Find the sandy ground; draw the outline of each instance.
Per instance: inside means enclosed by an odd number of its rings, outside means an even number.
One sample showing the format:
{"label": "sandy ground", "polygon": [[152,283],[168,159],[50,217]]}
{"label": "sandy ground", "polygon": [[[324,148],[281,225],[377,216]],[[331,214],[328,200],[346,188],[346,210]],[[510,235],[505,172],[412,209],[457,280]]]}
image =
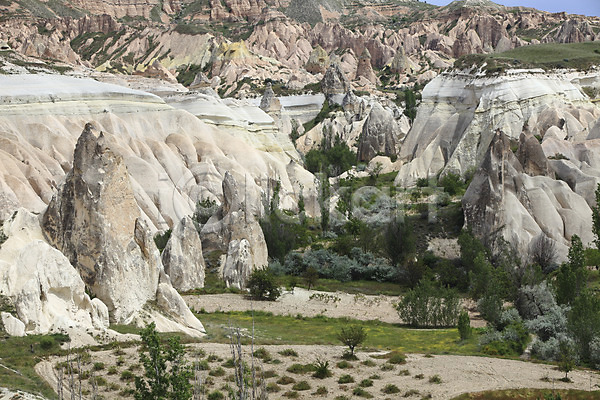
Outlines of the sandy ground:
{"label": "sandy ground", "polygon": [[[277,375],[266,379],[266,383],[275,383],[283,376],[291,377],[297,382],[305,380],[310,384],[310,390],[298,391],[300,399],[333,398],[340,395],[357,398],[351,393],[363,379],[371,378],[373,386],[363,388],[377,399],[392,399],[409,398],[418,399],[430,394],[432,399],[449,399],[465,392],[526,387],[533,388],[597,389],[600,384],[600,375],[589,371],[573,371],[569,375],[573,382],[568,384],[557,380],[564,375],[553,366],[520,361],[466,356],[442,356],[426,357],[422,355],[409,355],[406,364],[392,366],[392,370],[382,370],[382,365],[389,365],[385,359],[375,358],[382,353],[357,353],[359,360],[351,362],[353,368],[341,369],[336,366],[345,348],[337,346],[263,346],[276,362],[261,363],[260,367],[265,371],[273,371]],[[125,398],[119,393],[122,389],[134,387],[133,383],[122,382],[119,378],[121,372],[136,365],[138,361],[137,348],[124,349],[125,364],[118,366],[118,374],[108,375],[107,371],[116,361],[115,351],[92,352],[92,360],[85,368],[90,369],[93,362],[104,362],[106,367],[95,375],[105,377],[107,384],[99,386],[99,393],[107,399]],[[207,393],[221,389],[225,385],[235,386],[230,380],[233,370],[221,365],[232,356],[228,345],[207,343],[189,345],[188,354],[197,353],[196,349],[202,349],[206,355],[202,359],[212,356],[214,360],[208,363],[212,371],[221,367],[226,373],[220,377],[209,376],[209,371],[202,371],[203,380],[208,378]],[[308,374],[294,374],[285,370],[294,363],[308,364],[317,360],[327,360],[334,376],[324,379],[317,379]],[[36,371],[56,386],[53,370],[55,363],[64,359],[56,359],[36,365]],[[286,398],[282,394],[292,390],[293,383],[279,386],[280,390],[269,395],[270,399]],[[401,390],[395,394],[382,394],[382,388],[389,384],[395,385]],[[354,378],[355,383],[339,384],[338,378],[346,373]],[[298,354],[298,358],[277,354],[284,349],[294,349]],[[319,386],[327,387],[328,393],[321,397],[314,394]],[[437,374],[441,379],[441,383],[431,383],[429,378]],[[244,347],[244,355],[246,362],[250,363],[249,354],[251,349]],[[84,391],[91,389],[84,380]],[[369,366],[362,363],[366,360],[370,360]],[[141,374],[141,369],[136,369],[135,374]]]}
{"label": "sandy ground", "polygon": [[[273,302],[265,301],[252,301],[239,294],[227,294],[192,296],[183,296],[188,305],[197,311],[203,309],[207,312],[224,311],[243,311],[252,309],[271,312],[277,315],[295,315],[300,314],[307,317],[322,315],[333,318],[346,317],[361,320],[378,320],[389,323],[402,323],[395,308],[395,304],[399,302],[400,298],[396,296],[387,296],[381,295],[375,296],[358,294],[354,295],[340,292],[324,292],[295,288],[293,292],[285,291],[280,298]],[[480,318],[479,314],[474,311],[475,305],[472,301],[466,301],[465,306],[469,311],[471,318],[471,325],[475,327],[485,326],[485,322]]]}

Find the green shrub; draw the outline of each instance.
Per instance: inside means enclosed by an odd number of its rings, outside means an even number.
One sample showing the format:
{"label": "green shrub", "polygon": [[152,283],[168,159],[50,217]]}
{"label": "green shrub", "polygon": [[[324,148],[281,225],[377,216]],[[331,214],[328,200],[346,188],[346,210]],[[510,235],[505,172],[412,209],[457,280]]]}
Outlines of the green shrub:
{"label": "green shrub", "polygon": [[271,355],[265,348],[262,347],[258,349],[253,353],[254,357],[261,359],[263,362],[267,362],[271,361],[272,358]]}
{"label": "green shrub", "polygon": [[99,371],[104,369],[105,368],[105,364],[102,362],[95,362],[93,365],[93,370],[95,371]]}
{"label": "green shrub", "polygon": [[439,180],[439,186],[443,187],[444,191],[453,196],[457,194],[461,191],[465,189],[465,184],[459,175],[452,173],[448,173]]}
{"label": "green shrub", "polygon": [[119,372],[118,371],[116,366],[113,366],[109,367],[108,371],[108,375],[115,375]]}
{"label": "green shrub", "polygon": [[225,370],[221,367],[219,367],[215,369],[210,371],[209,374],[210,376],[219,377],[223,376],[226,374]]}
{"label": "green shrub", "polygon": [[338,383],[341,384],[353,383],[354,382],[354,378],[351,375],[347,374],[343,374],[345,375],[340,376],[338,380]]}
{"label": "green shrub", "polygon": [[311,364],[307,364],[303,365],[304,364],[295,363],[288,367],[286,371],[291,373],[298,374],[305,374],[309,372],[315,371],[315,367]]}
{"label": "green shrub", "polygon": [[404,370],[400,370],[398,375],[403,376],[409,376],[410,374],[409,370],[407,369],[402,369]]}
{"label": "green shrub", "polygon": [[44,350],[50,350],[54,345],[54,339],[51,337],[42,337],[40,341],[40,347]]}
{"label": "green shrub", "polygon": [[285,349],[277,353],[283,356],[297,357],[298,355],[298,354],[295,350],[291,349]]}
{"label": "green shrub", "polygon": [[207,399],[210,400],[223,400],[225,399],[225,395],[220,391],[216,390],[209,393]]}
{"label": "green shrub", "polygon": [[438,375],[434,375],[430,377],[429,380],[430,383],[441,384],[442,382],[442,380],[440,376]]}
{"label": "green shrub", "polygon": [[368,360],[364,360],[361,364],[368,367],[372,367],[376,366],[376,363],[374,361],[367,359]]}
{"label": "green shrub", "polygon": [[353,395],[365,398],[373,398],[373,396],[362,388],[361,387],[357,387],[353,389]]}
{"label": "green shrub", "polygon": [[327,361],[318,360],[313,364],[314,372],[312,376],[319,379],[323,379],[332,376],[332,374],[330,370],[329,369],[329,362]]}
{"label": "green shrub", "polygon": [[460,299],[455,290],[438,287],[432,282],[423,278],[418,285],[413,289],[409,290],[398,304],[396,308],[402,321],[414,327],[446,327],[455,326],[458,318],[460,303]]}
{"label": "green shrub", "polygon": [[266,388],[267,392],[271,393],[275,393],[280,391],[281,389],[281,387],[275,383],[273,382],[271,382],[267,384]]}
{"label": "green shrub", "polygon": [[358,385],[361,387],[369,387],[373,386],[373,381],[370,379],[363,379]]}
{"label": "green shrub", "polygon": [[328,389],[324,386],[319,386],[315,392],[314,391],[313,395],[324,396],[328,394]]}
{"label": "green shrub", "polygon": [[[346,369],[353,368],[352,364],[345,360],[344,360],[337,363],[337,367],[341,369]],[[363,363],[364,365],[364,362]]]}
{"label": "green shrub", "polygon": [[154,237],[154,241],[159,251],[159,252],[163,253],[162,252],[166,246],[169,239],[173,230],[169,229],[168,230],[162,233],[157,233]]}
{"label": "green shrub", "polygon": [[421,373],[416,375],[415,374],[414,378],[417,379],[421,380],[425,378],[424,376],[425,375]]}
{"label": "green shrub", "polygon": [[249,289],[251,297],[256,300],[264,300],[273,301],[277,299],[281,294],[280,290],[272,274],[268,271],[264,269],[258,269],[253,271],[247,283],[247,288]]}
{"label": "green shrub", "polygon": [[373,380],[377,380],[381,379],[381,376],[377,374],[372,374],[374,375],[369,376],[369,379]]}
{"label": "green shrub", "polygon": [[288,398],[292,398],[294,399],[299,397],[299,393],[296,391],[288,391],[284,393],[283,396]]}
{"label": "green shrub", "polygon": [[391,364],[404,364],[406,361],[406,357],[403,353],[395,351],[391,353],[390,354],[387,362]]}
{"label": "green shrub", "polygon": [[287,376],[283,376],[277,380],[276,383],[282,385],[287,385],[293,383],[295,383],[295,379],[291,377]]}
{"label": "green shrub", "polygon": [[472,329],[470,323],[470,319],[467,311],[463,310],[459,315],[458,322],[458,330],[462,341],[469,339],[472,335]]}
{"label": "green shrub", "polygon": [[135,377],[133,373],[131,371],[127,370],[126,370],[122,372],[120,376],[120,380],[125,381],[133,381]]}
{"label": "green shrub", "polygon": [[392,384],[386,384],[381,390],[383,393],[388,394],[392,394],[399,393],[400,391],[400,390],[396,385]]}
{"label": "green shrub", "polygon": [[395,366],[395,365],[387,363],[382,365],[381,365],[380,369],[383,371],[389,371],[394,370]]}
{"label": "green shrub", "polygon": [[306,381],[301,381],[293,385],[292,389],[296,391],[301,391],[310,390],[311,388],[308,382]]}
{"label": "green shrub", "polygon": [[279,375],[273,370],[266,370],[268,371],[264,371],[261,373],[261,377],[264,379],[273,378],[273,377],[277,377]]}

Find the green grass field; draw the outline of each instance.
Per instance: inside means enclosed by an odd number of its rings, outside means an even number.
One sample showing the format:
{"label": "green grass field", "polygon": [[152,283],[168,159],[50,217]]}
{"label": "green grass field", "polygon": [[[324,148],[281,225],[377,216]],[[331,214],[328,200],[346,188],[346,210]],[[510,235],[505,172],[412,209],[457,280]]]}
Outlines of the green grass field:
{"label": "green grass field", "polygon": [[[359,321],[340,318],[289,316],[277,316],[270,313],[260,312],[255,312],[254,318],[255,332],[255,343],[259,345],[275,344],[302,345],[342,345],[336,337],[341,328],[348,325],[362,325],[367,332],[367,338],[362,347],[369,349],[378,349],[397,350],[409,353],[455,354],[462,355],[480,355],[477,343],[477,335],[465,342],[461,342],[457,329],[430,329],[424,330],[410,329],[393,324],[384,323],[377,321]],[[252,330],[252,316],[250,312],[231,312],[227,313],[205,313],[197,315],[205,326],[207,333],[206,341],[228,343],[228,330],[230,326],[241,328],[249,334]]]}
{"label": "green grass field", "polygon": [[488,69],[492,72],[498,72],[505,68],[528,68],[537,67],[546,69],[565,68],[573,68],[583,70],[590,68],[593,65],[600,65],[600,42],[586,42],[582,43],[575,43],[565,44],[551,43],[519,47],[505,52],[490,55],[474,54],[461,57],[457,62],[457,67],[468,67],[474,64],[481,65],[486,61],[488,64]]}
{"label": "green grass field", "polygon": [[34,369],[35,365],[49,355],[58,354],[62,354],[59,345],[67,338],[63,335],[52,335],[40,336],[33,335],[24,337],[7,337],[0,339],[0,378],[0,387],[5,387],[11,389],[18,389],[33,393],[38,393],[49,399],[55,399],[57,397],[52,388],[48,385],[36,374]]}

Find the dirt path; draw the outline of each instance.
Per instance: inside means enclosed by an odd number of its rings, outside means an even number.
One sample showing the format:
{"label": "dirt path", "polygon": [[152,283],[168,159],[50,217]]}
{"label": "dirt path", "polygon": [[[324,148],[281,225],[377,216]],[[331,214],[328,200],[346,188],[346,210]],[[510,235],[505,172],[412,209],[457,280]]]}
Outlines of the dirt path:
{"label": "dirt path", "polygon": [[[377,320],[389,323],[402,323],[395,308],[400,299],[396,296],[350,294],[338,292],[330,292],[310,291],[297,287],[293,292],[285,291],[277,301],[271,302],[250,301],[245,296],[237,294],[197,295],[184,296],[186,303],[197,311],[203,309],[207,312],[224,311],[245,311],[251,309],[270,312],[277,315],[295,315],[300,314],[307,317],[322,315],[334,318],[346,317],[361,320]],[[475,327],[485,326],[485,322],[473,310],[474,304],[466,301],[465,306],[471,310],[471,324]]]}

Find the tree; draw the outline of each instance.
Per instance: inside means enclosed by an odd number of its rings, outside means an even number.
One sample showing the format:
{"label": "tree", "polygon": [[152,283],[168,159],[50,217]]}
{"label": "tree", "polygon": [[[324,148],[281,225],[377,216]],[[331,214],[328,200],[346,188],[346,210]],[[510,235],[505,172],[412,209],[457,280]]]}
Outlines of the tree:
{"label": "tree", "polygon": [[256,300],[262,300],[275,301],[281,294],[280,290],[276,283],[273,275],[266,269],[255,269],[252,273],[248,281],[247,286],[250,292],[251,297]]}
{"label": "tree", "polygon": [[532,262],[540,266],[542,270],[547,272],[554,266],[557,253],[555,242],[543,233],[542,233],[532,240],[530,247],[530,257]]}
{"label": "tree", "polygon": [[319,277],[318,271],[313,267],[309,266],[304,272],[303,276],[309,291],[311,290],[311,289],[316,283]]}
{"label": "tree", "polygon": [[571,247],[568,254],[568,262],[562,264],[558,271],[556,278],[556,284],[557,300],[559,304],[571,304],[582,292],[585,289],[587,281],[587,271],[585,265],[585,255],[581,240],[577,235],[573,235],[571,241]]}
{"label": "tree", "polygon": [[569,382],[570,380],[568,377],[568,373],[574,368],[575,364],[575,359],[574,352],[571,346],[565,341],[561,341],[559,345],[560,359],[558,364],[558,368],[560,372],[565,372],[565,376],[562,381]]}
{"label": "tree", "polygon": [[384,241],[383,245],[385,254],[395,266],[407,262],[415,252],[416,246],[415,236],[410,225],[407,223],[394,219],[385,227],[385,232],[383,237]]}
{"label": "tree", "polygon": [[354,351],[355,347],[361,344],[366,340],[367,334],[363,327],[359,325],[350,325],[352,326],[342,327],[340,332],[338,333],[337,338],[344,344],[349,347],[351,357],[355,356],[354,355]]}
{"label": "tree", "polygon": [[414,92],[408,88],[404,93],[405,107],[404,114],[409,118],[412,123],[416,117],[417,111],[416,97]]}
{"label": "tree", "polygon": [[571,310],[568,314],[568,327],[575,341],[577,348],[582,360],[587,362],[590,358],[590,344],[594,338],[600,335],[600,300],[595,293],[585,289],[573,302]]}
{"label": "tree", "polygon": [[161,400],[165,399],[180,400],[192,399],[192,386],[189,381],[193,376],[192,370],[184,360],[185,350],[180,343],[179,337],[169,337],[166,347],[162,344],[153,322],[141,331],[142,349],[140,356],[140,361],[145,371],[144,377],[135,377],[135,384],[136,388],[134,396],[136,400]]}
{"label": "tree", "polygon": [[459,315],[458,322],[458,330],[462,341],[469,339],[472,335],[472,329],[470,323],[470,319],[467,311],[463,310]]}

